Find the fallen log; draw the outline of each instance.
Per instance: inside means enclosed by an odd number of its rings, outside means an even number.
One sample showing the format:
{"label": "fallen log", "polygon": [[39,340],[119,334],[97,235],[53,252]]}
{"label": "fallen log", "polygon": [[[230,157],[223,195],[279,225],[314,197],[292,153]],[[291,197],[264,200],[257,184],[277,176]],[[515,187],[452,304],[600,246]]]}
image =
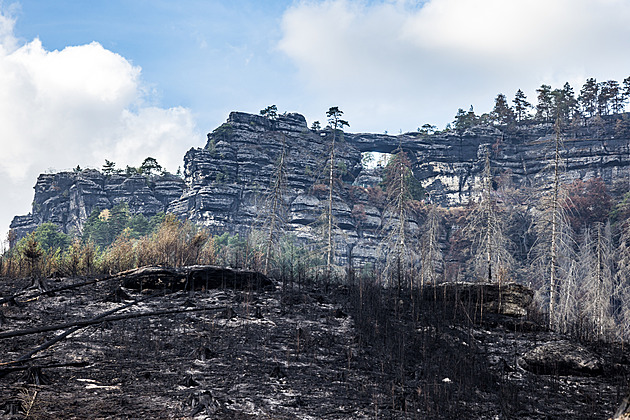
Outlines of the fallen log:
{"label": "fallen log", "polygon": [[[198,308],[178,309],[147,312],[138,312],[106,317],[97,317],[97,319],[78,321],[76,326],[39,346],[15,360],[14,363],[19,363],[29,359],[35,354],[50,347],[56,343],[64,339],[71,334],[87,326],[102,323],[151,316],[159,316],[182,313],[206,311],[220,309],[215,307],[200,307]],[[10,366],[11,362],[8,363]]]}
{"label": "fallen log", "polygon": [[11,366],[4,368],[0,368],[0,377],[4,376],[9,373],[19,371],[31,369],[46,369],[64,367],[86,367],[91,363],[85,362],[66,362],[64,363],[55,363],[39,365],[29,365],[15,366]]}
{"label": "fallen log", "polygon": [[219,307],[201,307],[187,308],[169,309],[156,311],[127,313],[119,315],[109,316],[105,316],[107,313],[98,317],[86,320],[81,320],[62,324],[12,331],[0,333],[0,339],[34,334],[58,330],[70,327],[79,329],[88,326],[108,322],[151,316],[157,316],[193,312],[223,310],[223,306]]}
{"label": "fallen log", "polygon": [[44,332],[53,331],[61,329],[81,325],[78,323],[93,321],[112,314],[121,310],[128,308],[149,298],[147,297],[124,305],[106,312],[88,320],[74,321],[61,324],[43,326],[39,327],[34,327],[22,330],[10,331],[0,333],[0,339],[9,338],[20,336],[40,333]]}
{"label": "fallen log", "polygon": [[15,302],[15,299],[19,297],[24,297],[27,301],[21,301],[21,303],[46,295],[51,295],[57,292],[68,290],[107,281],[121,278],[130,273],[140,269],[133,269],[125,271],[116,274],[107,276],[102,278],[96,278],[81,282],[55,288],[33,294],[27,294],[29,290],[26,289],[7,297],[0,298],[0,304],[11,302]]}
{"label": "fallen log", "polygon": [[[50,347],[56,343],[63,340],[63,339],[87,325],[81,325],[81,320],[73,326],[73,327],[59,335],[17,358],[13,363],[19,363],[28,360],[37,353]],[[139,303],[142,300],[138,300],[103,313],[89,320],[82,322],[89,322],[93,323],[88,325],[95,323],[105,322],[105,318],[111,314]]]}
{"label": "fallen log", "polygon": [[206,265],[197,265],[179,268],[155,266],[143,267],[124,274],[122,282],[123,287],[137,290],[152,289],[193,290],[203,290],[224,288],[244,290],[253,290],[273,288],[273,282],[261,272]]}

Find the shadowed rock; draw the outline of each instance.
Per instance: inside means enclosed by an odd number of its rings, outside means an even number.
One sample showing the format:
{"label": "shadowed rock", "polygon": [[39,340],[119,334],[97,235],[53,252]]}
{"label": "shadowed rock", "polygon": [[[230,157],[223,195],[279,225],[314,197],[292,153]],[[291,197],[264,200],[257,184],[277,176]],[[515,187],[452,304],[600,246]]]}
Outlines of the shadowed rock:
{"label": "shadowed rock", "polygon": [[448,301],[453,302],[458,301],[469,307],[477,308],[478,312],[482,307],[484,313],[491,313],[519,317],[525,316],[533,299],[534,292],[527,287],[516,283],[511,283],[500,285],[493,283],[447,282],[438,285],[434,288],[430,286],[426,287],[424,291],[424,298],[427,300]]}
{"label": "shadowed rock", "polygon": [[525,353],[519,360],[520,366],[529,371],[538,374],[568,376],[566,375],[587,376],[601,375],[603,368],[601,360],[588,350],[581,346],[567,341],[560,341],[556,342],[551,342],[540,345]]}
{"label": "shadowed rock", "polygon": [[154,266],[144,267],[132,271],[125,275],[122,281],[122,286],[128,288],[139,290],[149,289],[194,290],[223,288],[238,289],[251,289],[274,288],[273,282],[260,272],[234,269],[224,267],[201,265],[178,268],[174,268]]}

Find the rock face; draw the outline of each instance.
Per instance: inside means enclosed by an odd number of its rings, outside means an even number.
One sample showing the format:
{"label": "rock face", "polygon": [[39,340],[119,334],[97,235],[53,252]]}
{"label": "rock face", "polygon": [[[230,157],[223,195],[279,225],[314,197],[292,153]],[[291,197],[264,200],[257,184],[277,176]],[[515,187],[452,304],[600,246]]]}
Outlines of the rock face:
{"label": "rock face", "polygon": [[[258,115],[233,112],[225,123],[210,133],[206,147],[190,149],[185,157],[185,183],[176,177],[157,178],[149,182],[142,176],[106,176],[94,170],[74,173],[43,174],[36,183],[32,214],[16,217],[11,226],[20,236],[46,221],[57,223],[67,232],[78,231],[94,206],[108,208],[121,201],[128,201],[131,211],[150,215],[166,210],[207,226],[216,233],[226,232],[244,234],[253,227],[263,227],[269,212],[270,187],[278,178],[281,198],[276,211],[286,223],[286,230],[301,239],[312,240],[322,236],[317,230],[328,199],[326,170],[333,133],[330,129],[315,131],[308,128],[305,118],[298,114],[286,114],[273,121]],[[333,212],[336,222],[335,237],[337,261],[343,266],[351,259],[357,263],[373,260],[392,216],[384,210],[382,193],[373,187],[382,180],[382,168],[367,169],[362,166],[362,152],[390,153],[402,147],[412,163],[414,175],[427,193],[427,200],[446,206],[464,205],[479,191],[485,156],[489,155],[493,172],[504,181],[515,186],[530,186],[544,189],[550,185],[551,172],[546,170],[553,158],[554,131],[551,123],[504,128],[477,126],[463,132],[449,131],[431,135],[412,133],[398,135],[337,133],[335,160],[336,172],[342,178],[334,198]],[[601,177],[609,186],[630,178],[630,136],[615,131],[616,115],[598,122],[568,127],[563,132],[564,143],[562,158],[565,165],[563,181]],[[416,233],[423,220],[408,220],[410,233]],[[276,177],[281,163],[284,176]]]}
{"label": "rock face", "polygon": [[[287,230],[304,239],[315,239],[316,223],[323,213],[327,197],[327,178],[323,175],[333,133],[329,130],[320,132],[309,130],[305,118],[298,114],[289,114],[272,121],[261,116],[232,112],[227,122],[208,135],[208,143],[205,148],[192,149],[185,155],[185,176],[187,187],[181,197],[170,204],[169,211],[207,226],[217,233],[226,232],[245,234],[251,227],[262,227],[268,215],[270,186],[276,180],[279,162],[283,161],[282,192],[278,212],[288,224]],[[368,200],[351,200],[345,188],[335,196],[333,212],[338,228],[336,232],[340,245],[337,250],[339,258],[346,258],[348,244],[355,244],[362,233],[358,226],[361,222],[352,212],[354,204]],[[351,144],[348,134],[338,133],[335,162],[344,183],[348,186],[361,174],[361,150]],[[372,206],[368,206],[364,216],[378,215],[377,220],[367,221],[375,228],[380,226],[380,213]]]}
{"label": "rock face", "polygon": [[592,353],[580,345],[566,341],[559,341],[557,342],[549,342],[535,347],[526,353],[520,358],[519,363],[523,368],[534,373],[541,374],[548,374],[564,376],[568,375],[587,376],[597,375],[602,373],[603,362]]}
{"label": "rock face", "polygon": [[431,300],[444,301],[466,304],[471,303],[474,308],[478,308],[481,315],[485,314],[498,314],[516,317],[521,317],[527,315],[529,307],[533,300],[534,292],[529,288],[517,283],[510,283],[502,285],[491,283],[449,282],[445,282],[436,287],[436,291],[431,287],[425,288],[425,299]]}
{"label": "rock face", "polygon": [[[335,194],[333,212],[336,222],[337,261],[344,266],[351,258],[357,263],[374,260],[391,216],[383,208],[383,199],[372,188],[382,180],[382,169],[364,169],[361,163],[362,152],[392,153],[400,147],[406,151],[413,165],[413,172],[432,201],[446,206],[463,205],[479,191],[485,156],[489,153],[493,171],[512,185],[544,188],[550,184],[551,172],[546,170],[553,158],[554,131],[551,124],[538,124],[502,130],[485,126],[474,127],[462,133],[450,132],[431,135],[412,133],[397,135],[342,133],[336,144],[336,165],[346,187]],[[330,129],[315,131],[308,129],[305,119],[299,114],[282,115],[275,122],[257,115],[233,112],[224,124],[208,135],[206,148],[191,149],[185,157],[185,175],[187,187],[182,197],[170,204],[169,211],[196,221],[221,232],[244,233],[253,226],[263,226],[267,208],[265,200],[282,156],[286,175],[283,187],[283,202],[288,231],[300,238],[311,239],[318,237],[317,224],[325,210],[327,195],[326,163],[333,133]],[[630,138],[615,136],[612,122],[597,129],[587,125],[568,129],[562,158],[565,163],[564,181],[601,177],[610,185],[616,180],[629,178]],[[409,228],[414,234],[423,220],[409,220]]]}
{"label": "rock face", "polygon": [[184,181],[179,177],[171,175],[146,177],[138,174],[132,175],[115,174],[107,176],[96,170],[88,169],[78,172],[64,172],[40,175],[34,188],[35,192],[31,214],[24,216],[15,216],[10,227],[16,234],[17,239],[32,231],[39,225],[45,222],[51,222],[60,226],[65,233],[80,232],[83,224],[94,208],[108,209],[121,202],[126,202],[132,214],[140,213],[150,217],[166,210],[170,202],[181,195],[184,188]]}

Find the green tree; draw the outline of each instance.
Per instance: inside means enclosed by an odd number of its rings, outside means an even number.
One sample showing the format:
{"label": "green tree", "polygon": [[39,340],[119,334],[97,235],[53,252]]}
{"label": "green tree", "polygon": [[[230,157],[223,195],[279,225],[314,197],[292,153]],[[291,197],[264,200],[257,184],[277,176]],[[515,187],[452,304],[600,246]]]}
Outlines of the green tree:
{"label": "green tree", "polygon": [[100,247],[105,248],[113,241],[110,234],[107,222],[108,212],[104,211],[102,216],[101,211],[98,207],[94,207],[83,226],[82,235],[82,239],[85,241],[91,241]]}
{"label": "green tree", "polygon": [[611,110],[613,114],[619,114],[623,113],[626,100],[623,87],[619,85],[618,81],[611,80],[607,82],[610,93],[610,104]]}
{"label": "green tree", "polygon": [[613,109],[613,104],[617,102],[620,94],[618,81],[613,80],[609,80],[604,82],[599,83],[599,94],[597,98],[598,107],[598,111],[600,115],[609,115]]}
{"label": "green tree", "polygon": [[140,169],[138,168],[127,165],[124,171],[125,174],[129,176],[133,175],[138,174],[140,173]]}
{"label": "green tree", "polygon": [[164,170],[162,166],[158,163],[156,159],[152,157],[146,157],[139,169],[139,173],[150,176],[153,175],[163,174]]}
{"label": "green tree", "polygon": [[516,93],[513,101],[514,105],[514,110],[517,121],[522,121],[528,117],[528,112],[531,107],[531,103],[528,102],[526,96],[521,89],[518,89]]}
{"label": "green tree", "polygon": [[478,117],[476,116],[472,105],[471,104],[469,111],[467,112],[460,108],[455,116],[454,127],[456,131],[461,132],[476,125],[478,121]]}
{"label": "green tree", "polygon": [[39,275],[39,261],[43,254],[43,251],[38,241],[37,240],[34,232],[33,232],[24,238],[22,246],[20,246],[21,252],[22,255],[27,262],[29,269],[29,274],[33,280],[33,285],[35,284],[35,280]]}
{"label": "green tree", "polygon": [[552,108],[553,100],[551,90],[551,86],[543,84],[543,85],[535,91],[538,93],[537,100],[538,102],[536,106],[536,118],[545,121],[549,121],[552,115]]}
{"label": "green tree", "polygon": [[417,128],[420,133],[427,134],[433,134],[437,130],[437,126],[433,125],[429,123],[425,123],[427,124],[423,124],[421,128]]}
{"label": "green tree", "polygon": [[54,251],[57,249],[64,249],[70,242],[70,237],[61,231],[59,226],[51,222],[46,222],[37,227],[37,228],[34,232],[34,237],[44,251]]}
{"label": "green tree", "polygon": [[150,221],[142,214],[137,214],[128,218],[127,226],[130,230],[130,236],[136,239],[149,234],[152,230]]}
{"label": "green tree", "polygon": [[596,115],[598,108],[598,104],[599,86],[595,78],[588,78],[585,83],[581,89],[578,101],[585,115],[589,117]]}
{"label": "green tree", "polygon": [[109,176],[117,172],[115,168],[116,164],[112,161],[105,159],[105,163],[102,168],[102,173],[107,176]]}
{"label": "green tree", "polygon": [[506,96],[500,92],[495,99],[495,105],[493,110],[491,114],[491,118],[495,123],[503,125],[511,124],[515,118],[514,112],[509,105]]}
{"label": "green tree", "polygon": [[311,130],[316,131],[320,131],[321,129],[321,125],[319,121],[314,121],[311,126]]}
{"label": "green tree", "polygon": [[278,118],[277,107],[276,105],[270,105],[260,111],[260,115],[261,115],[270,120],[275,120]]}
{"label": "green tree", "polygon": [[[130,227],[132,219],[126,202],[122,202],[109,209],[101,210],[95,207],[84,224],[83,229],[82,237],[84,241],[92,241],[98,246],[103,249],[112,244],[121,233],[127,229],[129,237],[139,237],[141,233],[133,231]],[[139,227],[143,225],[142,218],[138,218],[133,223],[142,230],[145,227]]]}
{"label": "green tree", "polygon": [[622,95],[624,100],[624,104],[630,100],[630,76],[623,80],[623,88]]}
{"label": "green tree", "polygon": [[552,100],[551,115],[554,119],[559,119],[561,122],[566,123],[579,113],[578,107],[578,103],[575,97],[573,89],[567,81],[562,89],[554,89],[551,93]]}

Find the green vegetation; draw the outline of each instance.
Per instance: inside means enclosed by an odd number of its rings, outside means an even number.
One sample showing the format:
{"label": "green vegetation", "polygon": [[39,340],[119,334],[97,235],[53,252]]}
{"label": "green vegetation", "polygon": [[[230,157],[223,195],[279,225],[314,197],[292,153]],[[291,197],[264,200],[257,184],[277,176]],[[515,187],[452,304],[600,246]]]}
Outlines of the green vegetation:
{"label": "green vegetation", "polygon": [[[387,193],[395,190],[397,193],[402,194],[402,199],[406,202],[410,200],[419,201],[424,198],[425,192],[421,184],[414,176],[411,167],[412,166],[407,154],[402,151],[398,151],[388,160],[384,170],[383,180],[380,186]],[[401,177],[403,182],[403,186],[400,186]]]}
{"label": "green vegetation", "polygon": [[43,224],[37,230],[23,238],[13,247],[0,256],[0,276],[11,277],[29,277],[37,278],[55,275],[92,275],[112,273],[147,265],[164,265],[176,267],[198,264],[212,264],[236,267],[261,267],[261,255],[248,238],[227,234],[213,236],[204,228],[187,221],[181,221],[171,214],[155,216],[149,220],[140,215],[130,216],[126,206],[120,205],[110,211],[94,211],[85,227],[90,231],[79,238],[64,234],[52,223]]}
{"label": "green vegetation", "polygon": [[127,203],[122,202],[116,205],[111,209],[107,209],[101,210],[97,208],[94,209],[84,224],[82,237],[84,241],[91,241],[101,248],[105,248],[112,244],[125,230],[131,238],[137,239],[153,231],[164,219],[164,214],[159,214],[147,220],[145,216],[138,214],[132,216],[129,211]]}
{"label": "green vegetation", "polygon": [[[556,136],[548,155],[554,157],[548,176],[553,179],[552,188],[539,203],[533,204],[534,188],[523,186],[518,189],[511,185],[511,173],[494,174],[491,165],[503,143],[501,137],[485,151],[485,168],[479,179],[472,180],[478,191],[466,206],[446,209],[433,204],[413,172],[413,159],[399,146],[387,162],[374,171],[383,177],[379,186],[348,186],[340,178],[350,179],[348,160],[339,158],[344,127],[349,125],[338,106],[326,111],[328,126],[321,140],[329,142],[319,169],[304,165],[304,174],[314,177],[310,191],[322,211],[321,217],[297,236],[286,233],[289,200],[285,194],[291,150],[283,138],[283,149],[277,159],[265,201],[256,209],[262,224],[234,233],[212,231],[164,213],[149,218],[131,213],[125,202],[108,209],[94,209],[85,222],[80,237],[62,233],[54,223],[44,223],[0,257],[0,275],[40,277],[53,274],[78,275],[110,273],[150,264],[177,266],[196,264],[217,264],[258,270],[289,283],[310,280],[327,288],[331,281],[344,278],[351,282],[356,272],[370,272],[371,281],[395,290],[397,299],[404,295],[413,297],[417,290],[446,281],[471,280],[502,284],[513,280],[530,282],[537,291],[537,301],[550,328],[590,339],[630,339],[630,328],[614,328],[630,323],[630,192],[619,198],[627,182],[616,184],[614,197],[600,178],[564,183],[561,175],[563,154],[562,130],[581,125],[611,132],[609,121],[613,121],[615,134],[630,133],[629,116],[610,117],[623,111],[630,96],[630,77],[621,82],[588,79],[577,95],[567,82],[559,89],[543,83],[536,91],[536,104],[531,104],[521,89],[517,90],[511,105],[504,93],[497,94],[491,113],[477,115],[471,105],[468,111],[459,108],[452,126],[459,134],[479,124],[494,124],[510,130],[518,124],[555,124]],[[143,174],[148,179],[165,171],[153,157],[147,157],[138,168],[126,166],[126,174]],[[368,251],[352,253],[355,244],[363,245],[357,238],[371,238],[382,259],[367,269]],[[215,155],[217,142],[231,138],[233,127],[227,122],[212,132],[206,150]],[[342,236],[335,215],[345,225],[356,228],[357,236],[343,245],[336,243]],[[264,126],[273,128],[278,115],[275,104],[259,112],[270,121]],[[102,170],[107,177],[121,172],[113,161],[105,160]],[[214,173],[214,182],[228,182],[231,172],[221,171]],[[426,136],[435,132],[437,127],[427,123],[417,130]],[[340,198],[351,204],[351,212],[335,204]],[[363,154],[363,165],[372,165],[373,154]],[[304,238],[319,228],[318,236],[309,244]],[[318,132],[322,128],[316,120],[310,129]]]}
{"label": "green vegetation", "polygon": [[[572,86],[567,82],[560,88],[554,88],[550,85],[542,84],[536,91],[536,105],[531,104],[522,90],[518,89],[513,100],[513,106],[509,106],[507,99],[503,93],[499,93],[495,99],[495,106],[489,114],[475,115],[472,105],[467,113],[460,107],[452,124],[456,131],[462,132],[471,127],[478,124],[492,124],[508,126],[529,121],[540,122],[552,122],[559,120],[564,125],[573,122],[584,123],[586,118],[616,115],[621,119],[626,105],[630,100],[630,76],[621,83],[614,80],[599,82],[593,78],[587,78],[577,97]],[[429,132],[424,130],[426,125],[418,132]],[[536,111],[532,115],[529,110]]]}
{"label": "green vegetation", "polygon": [[59,248],[63,249],[70,244],[71,240],[70,236],[60,231],[59,227],[55,224],[50,222],[45,222],[39,226],[34,232],[34,240],[38,243],[42,250],[47,252]]}
{"label": "green vegetation", "polygon": [[232,125],[226,122],[221,125],[214,130],[213,131],[210,136],[208,146],[213,145],[213,147],[206,147],[212,153],[216,152],[213,149],[216,144],[221,141],[229,141],[230,138],[233,132],[233,128]]}
{"label": "green vegetation", "polygon": [[149,176],[156,175],[163,175],[165,172],[164,168],[159,164],[155,158],[151,157],[147,157],[143,162],[139,168],[139,173]]}
{"label": "green vegetation", "polygon": [[276,105],[270,105],[260,111],[260,115],[272,121],[277,119],[278,117],[278,110]]}

